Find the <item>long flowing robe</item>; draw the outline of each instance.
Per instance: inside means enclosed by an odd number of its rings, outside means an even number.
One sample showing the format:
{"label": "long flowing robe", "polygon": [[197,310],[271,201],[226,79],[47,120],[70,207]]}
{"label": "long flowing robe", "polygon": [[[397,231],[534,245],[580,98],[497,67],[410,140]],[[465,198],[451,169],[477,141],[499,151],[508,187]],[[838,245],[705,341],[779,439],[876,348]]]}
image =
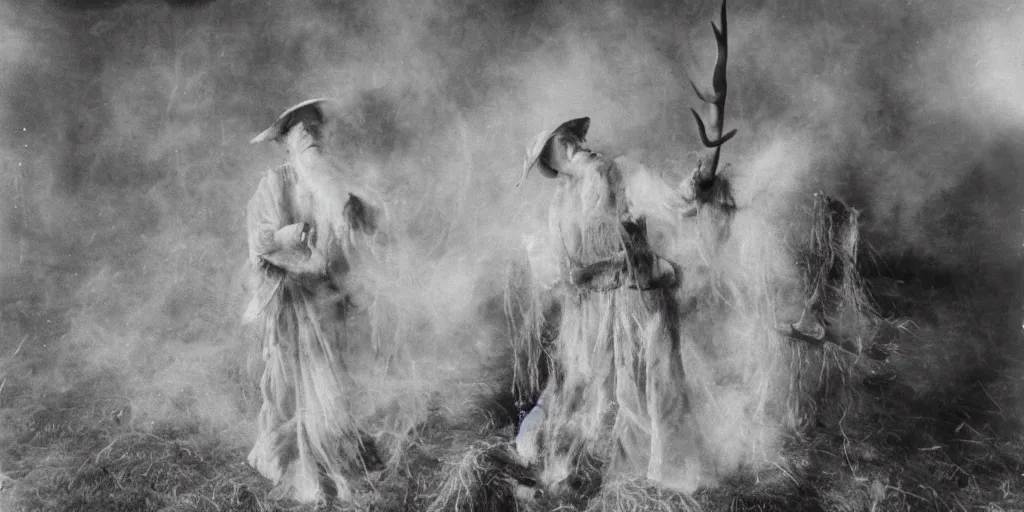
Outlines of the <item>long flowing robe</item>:
{"label": "long flowing robe", "polygon": [[[354,226],[338,208],[323,207],[308,187],[303,187],[294,168],[289,163],[266,173],[249,203],[247,222],[250,264],[253,270],[254,292],[243,320],[258,339],[265,365],[261,383],[263,403],[259,413],[257,439],[247,461],[275,484],[274,495],[312,502],[327,493],[346,500],[352,493],[346,478],[362,470],[360,435],[352,418],[350,405],[353,383],[345,371],[349,355],[365,351],[372,334],[364,307],[371,298],[346,278],[349,269],[374,242],[372,226]],[[278,248],[273,236],[280,228],[297,223],[310,224],[328,263],[325,277],[297,277],[269,262],[264,256]]]}
{"label": "long flowing robe", "polygon": [[589,461],[607,461],[611,472],[647,477],[674,487],[691,488],[700,463],[697,442],[693,434],[679,348],[678,317],[680,309],[671,290],[658,283],[665,276],[649,244],[646,220],[633,216],[619,165],[612,165],[607,173],[562,178],[551,204],[548,243],[561,278],[555,290],[561,310],[557,338],[552,349],[556,369],[542,396],[543,427],[543,444],[538,455],[543,466],[542,481],[552,489],[577,486],[578,468]]}

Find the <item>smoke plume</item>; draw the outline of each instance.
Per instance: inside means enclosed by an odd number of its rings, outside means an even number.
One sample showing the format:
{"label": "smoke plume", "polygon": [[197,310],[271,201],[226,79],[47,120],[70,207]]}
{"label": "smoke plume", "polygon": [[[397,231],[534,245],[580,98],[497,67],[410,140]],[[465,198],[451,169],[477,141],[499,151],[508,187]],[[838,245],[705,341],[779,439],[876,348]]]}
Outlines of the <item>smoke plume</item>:
{"label": "smoke plume", "polygon": [[[247,143],[286,107],[313,96],[335,98],[335,154],[386,197],[405,251],[397,264],[394,295],[425,326],[425,352],[458,354],[429,387],[472,380],[507,347],[495,303],[505,265],[523,250],[524,237],[542,228],[543,211],[553,186],[536,175],[516,189],[526,145],[536,133],[572,117],[591,116],[590,143],[613,154],[628,154],[675,183],[692,171],[700,144],[686,108],[700,106],[686,81],[709,81],[716,51],[707,21],[715,18],[718,1],[487,2],[429,1],[334,2],[329,0],[164,2],[83,1],[5,2],[0,3],[0,121],[0,308],[58,312],[68,326],[58,345],[46,349],[40,389],[65,390],[94,386],[97,375],[116,381],[141,422],[190,414],[230,431],[251,415],[254,397],[243,374],[250,343],[236,329],[243,306],[244,208],[263,172],[284,161],[280,147]],[[880,267],[891,270],[907,261],[997,282],[1021,262],[1024,108],[1024,38],[1024,9],[1017,0],[908,2],[830,0],[793,2],[766,0],[730,5],[729,105],[725,124],[740,131],[725,149],[739,209],[770,219],[784,236],[796,236],[815,190],[840,197],[864,212],[865,240]],[[978,298],[995,317],[1020,314],[1014,302],[1002,296]],[[995,343],[980,336],[967,344]]]}

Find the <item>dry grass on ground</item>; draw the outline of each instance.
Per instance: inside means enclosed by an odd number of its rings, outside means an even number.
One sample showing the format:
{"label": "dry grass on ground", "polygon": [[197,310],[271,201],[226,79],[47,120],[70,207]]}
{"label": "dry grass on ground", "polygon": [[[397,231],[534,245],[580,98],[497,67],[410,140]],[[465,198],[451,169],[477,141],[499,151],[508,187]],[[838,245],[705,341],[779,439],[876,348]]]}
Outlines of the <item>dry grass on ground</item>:
{"label": "dry grass on ground", "polygon": [[[1000,334],[985,303],[957,302],[954,291],[919,290],[883,307],[907,311],[914,323],[905,325],[885,371],[853,383],[855,398],[839,416],[823,418],[814,430],[786,442],[787,464],[756,474],[742,472],[689,497],[661,490],[643,481],[604,481],[600,487],[571,499],[556,500],[531,492],[532,472],[515,465],[507,451],[512,432],[508,416],[479,408],[475,416],[453,420],[437,413],[403,443],[404,454],[392,468],[370,474],[358,490],[355,504],[327,503],[308,505],[267,500],[269,485],[244,463],[248,441],[236,432],[216,431],[182,407],[181,417],[150,423],[134,420],[130,403],[112,376],[97,374],[63,387],[46,374],[64,329],[60,312],[5,317],[0,346],[0,508],[4,511],[115,511],[512,510],[535,511],[846,510],[855,511],[950,510],[1024,510],[1024,445],[1016,402],[1023,388],[1019,363],[987,352],[968,357],[949,348],[953,341]],[[1019,335],[1006,328],[1007,341],[990,349],[999,352],[1019,341]],[[942,310],[913,300],[917,297],[949,305]],[[981,370],[951,372],[956,363]],[[939,384],[931,375],[951,376]]]}

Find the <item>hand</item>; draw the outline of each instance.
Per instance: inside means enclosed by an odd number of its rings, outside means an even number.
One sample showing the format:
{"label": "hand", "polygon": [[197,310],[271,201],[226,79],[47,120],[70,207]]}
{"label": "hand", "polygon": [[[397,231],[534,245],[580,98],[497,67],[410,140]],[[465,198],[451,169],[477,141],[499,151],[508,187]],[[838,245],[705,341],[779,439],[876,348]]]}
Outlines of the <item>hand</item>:
{"label": "hand", "polygon": [[679,184],[677,188],[679,196],[687,203],[694,203],[697,199],[697,185],[698,177],[701,175],[704,164],[704,160],[702,158],[698,160],[697,167],[692,173]]}
{"label": "hand", "polygon": [[276,232],[274,237],[277,242],[282,248],[295,249],[305,248],[309,239],[310,227],[307,223],[296,223],[283,227]]}

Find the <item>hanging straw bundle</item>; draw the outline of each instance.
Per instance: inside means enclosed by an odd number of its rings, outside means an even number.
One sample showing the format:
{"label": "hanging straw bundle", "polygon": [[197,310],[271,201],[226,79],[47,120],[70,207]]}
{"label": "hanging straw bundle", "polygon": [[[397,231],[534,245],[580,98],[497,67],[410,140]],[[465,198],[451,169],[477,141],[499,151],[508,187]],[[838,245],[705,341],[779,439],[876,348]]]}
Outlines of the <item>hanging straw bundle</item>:
{"label": "hanging straw bundle", "polygon": [[800,321],[792,326],[792,337],[799,339],[790,348],[803,370],[793,382],[799,389],[797,406],[801,407],[802,426],[806,426],[815,418],[823,422],[823,416],[839,414],[850,406],[849,382],[857,366],[868,361],[861,357],[877,334],[882,321],[874,310],[864,290],[864,285],[857,267],[859,235],[859,212],[836,199],[817,192],[814,198],[809,243],[800,260],[806,299]]}

